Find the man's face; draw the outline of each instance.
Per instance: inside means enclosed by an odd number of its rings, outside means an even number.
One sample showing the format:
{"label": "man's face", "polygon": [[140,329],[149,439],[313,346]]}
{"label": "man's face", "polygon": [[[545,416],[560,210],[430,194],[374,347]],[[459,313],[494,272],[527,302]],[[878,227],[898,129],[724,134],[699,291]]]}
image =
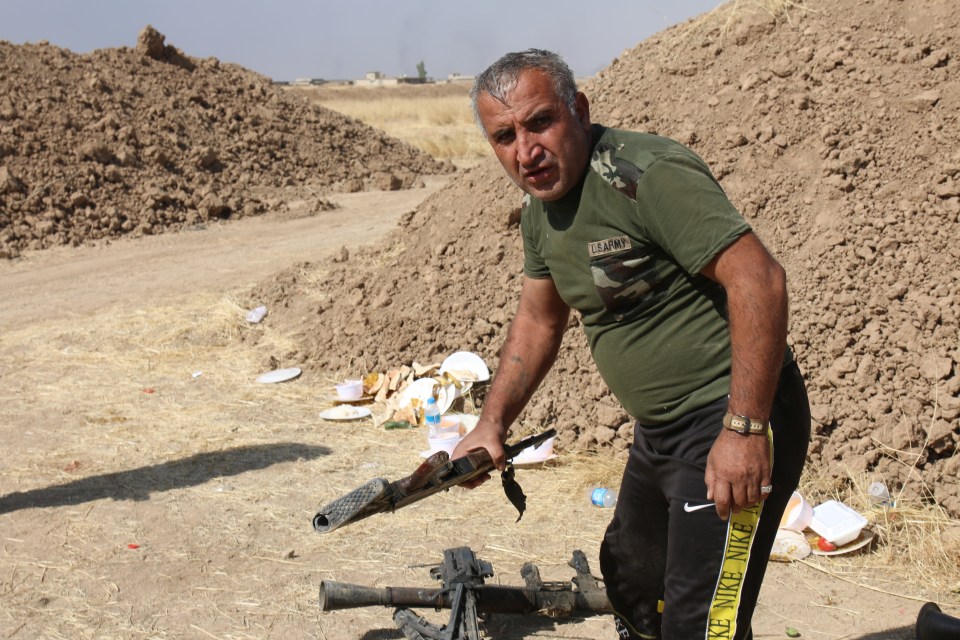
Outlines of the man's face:
{"label": "man's face", "polygon": [[485,92],[477,98],[477,110],[487,138],[500,162],[508,174],[523,191],[546,202],[559,199],[578,183],[586,166],[591,146],[589,107],[586,97],[580,92],[576,98],[576,116],[572,114],[565,103],[556,95],[551,79],[544,73],[531,69],[521,73],[515,87],[502,103]]}

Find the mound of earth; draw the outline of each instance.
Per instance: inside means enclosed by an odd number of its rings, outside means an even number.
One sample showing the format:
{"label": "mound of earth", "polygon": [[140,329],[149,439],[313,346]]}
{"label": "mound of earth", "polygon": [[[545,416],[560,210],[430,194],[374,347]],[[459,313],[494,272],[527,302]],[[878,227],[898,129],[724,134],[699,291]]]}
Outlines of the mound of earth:
{"label": "mound of earth", "polygon": [[[596,122],[664,134],[692,145],[715,170],[725,189],[788,271],[792,302],[790,342],[807,378],[815,418],[810,458],[840,483],[865,476],[886,481],[893,491],[937,502],[954,516],[960,515],[958,424],[960,407],[958,263],[960,259],[960,163],[959,9],[949,0],[874,3],[810,1],[781,14],[735,12],[730,6],[657,35],[625,53],[586,87]],[[298,337],[298,349],[282,356],[318,369],[354,373],[417,360],[427,362],[461,349],[477,352],[496,370],[497,351],[516,306],[522,258],[517,229],[520,194],[492,162],[463,175],[411,215],[384,245],[325,265],[301,265],[251,295],[277,309],[270,322]],[[528,426],[558,425],[561,448],[627,447],[630,421],[597,376],[575,318],[557,363],[520,420]],[[311,284],[319,278],[328,283],[319,293]]]}
{"label": "mound of earth", "polygon": [[287,94],[259,74],[215,59],[192,59],[164,41],[164,36],[148,26],[141,34],[136,48],[105,49],[81,56],[45,43],[18,45],[0,42],[0,254],[11,257],[23,250],[86,242],[123,235],[155,234],[212,220],[252,215],[284,209],[283,202],[264,195],[270,187],[298,185],[307,190],[314,212],[331,208],[322,192],[409,188],[420,184],[419,176],[453,171],[452,167],[359,122]]}

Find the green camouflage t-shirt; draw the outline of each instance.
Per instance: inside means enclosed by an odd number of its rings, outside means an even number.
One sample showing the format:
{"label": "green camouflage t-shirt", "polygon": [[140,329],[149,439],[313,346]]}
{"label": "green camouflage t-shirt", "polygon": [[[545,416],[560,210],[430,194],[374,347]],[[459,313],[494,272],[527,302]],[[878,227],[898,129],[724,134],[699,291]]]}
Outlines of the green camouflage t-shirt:
{"label": "green camouflage t-shirt", "polygon": [[526,275],[533,278],[551,277],[565,302],[581,313],[590,348],[602,377],[628,413],[646,425],[664,424],[729,393],[730,347],[724,289],[699,273],[718,253],[751,228],[724,194],[705,163],[691,150],[674,141],[657,136],[593,126],[594,147],[590,165],[579,185],[558,201],[548,203],[526,196],[521,218]]}

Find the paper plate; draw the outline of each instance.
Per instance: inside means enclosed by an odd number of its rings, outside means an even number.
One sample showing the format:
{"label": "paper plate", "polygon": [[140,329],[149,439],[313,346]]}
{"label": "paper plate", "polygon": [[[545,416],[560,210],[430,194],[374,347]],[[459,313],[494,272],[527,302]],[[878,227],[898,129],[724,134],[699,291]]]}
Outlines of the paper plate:
{"label": "paper plate", "polygon": [[863,548],[872,542],[875,537],[875,533],[871,529],[864,527],[856,538],[850,542],[838,547],[834,550],[830,551],[821,550],[817,545],[818,534],[810,529],[806,529],[807,540],[811,548],[811,553],[815,555],[830,556],[846,554]]}
{"label": "paper plate", "polygon": [[334,421],[353,420],[364,418],[371,415],[370,409],[365,407],[358,407],[344,404],[324,411],[319,414],[322,419]]}
{"label": "paper plate", "polygon": [[261,383],[276,383],[291,380],[297,378],[301,373],[301,368],[287,368],[285,369],[279,369],[265,373],[256,378],[256,382]]}
{"label": "paper plate", "polygon": [[456,352],[444,360],[439,370],[441,374],[451,371],[468,371],[474,374],[477,382],[484,382],[490,379],[490,372],[483,359],[471,352]]}
{"label": "paper plate", "polygon": [[428,398],[432,395],[434,387],[438,388],[437,397],[437,404],[440,409],[441,413],[446,412],[451,406],[456,395],[456,390],[454,385],[440,385],[434,378],[421,378],[414,381],[399,393],[400,406],[408,406],[413,398],[419,399],[421,408],[426,405]]}

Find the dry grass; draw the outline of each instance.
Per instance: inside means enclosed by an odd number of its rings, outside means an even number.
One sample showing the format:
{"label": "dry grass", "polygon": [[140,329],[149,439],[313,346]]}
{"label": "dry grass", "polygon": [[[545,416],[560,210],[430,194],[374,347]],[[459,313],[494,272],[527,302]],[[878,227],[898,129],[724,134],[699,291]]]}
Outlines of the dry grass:
{"label": "dry grass", "polygon": [[469,163],[487,156],[490,152],[489,146],[473,122],[469,99],[466,95],[435,96],[407,94],[385,97],[379,101],[356,97],[356,92],[342,92],[316,100],[323,106],[359,120],[409,144],[439,159]]}

